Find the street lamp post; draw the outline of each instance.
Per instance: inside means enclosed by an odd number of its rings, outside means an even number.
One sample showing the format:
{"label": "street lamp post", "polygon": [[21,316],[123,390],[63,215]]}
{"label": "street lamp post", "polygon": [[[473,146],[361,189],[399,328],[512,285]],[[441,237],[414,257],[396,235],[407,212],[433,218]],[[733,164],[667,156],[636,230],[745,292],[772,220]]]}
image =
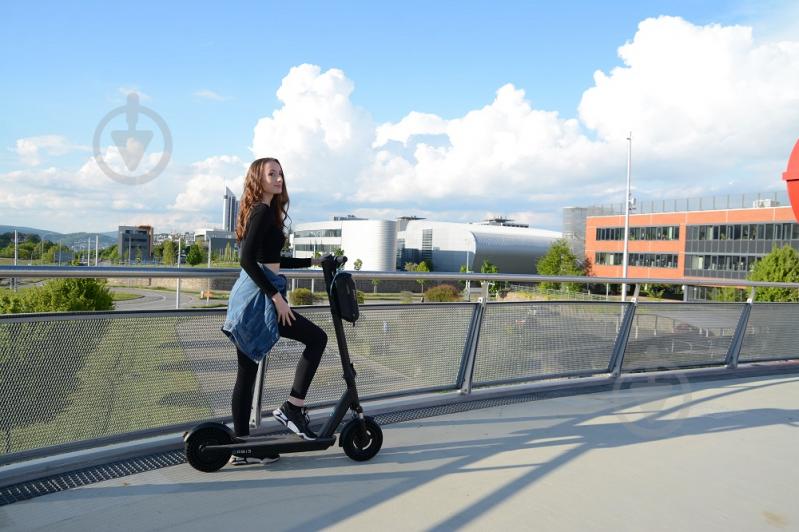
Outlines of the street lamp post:
{"label": "street lamp post", "polygon": [[[627,172],[626,185],[625,208],[624,242],[623,259],[623,269],[622,276],[626,282],[628,274],[628,254],[629,232],[629,219],[631,199],[631,151],[632,133],[630,132],[627,138],[628,144]],[[622,303],[626,300],[627,284],[625,281],[622,285],[621,298]]]}
{"label": "street lamp post", "polygon": [[[176,309],[179,309],[179,302],[181,286],[181,279],[178,275],[176,286]],[[180,268],[182,248],[182,239],[183,238],[179,237],[178,242],[177,267]]]}

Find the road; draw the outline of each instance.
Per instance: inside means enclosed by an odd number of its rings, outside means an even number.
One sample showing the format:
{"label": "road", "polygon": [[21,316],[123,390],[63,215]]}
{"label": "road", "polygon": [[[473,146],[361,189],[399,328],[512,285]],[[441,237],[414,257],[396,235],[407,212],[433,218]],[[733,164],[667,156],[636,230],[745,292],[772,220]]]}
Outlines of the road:
{"label": "road", "polygon": [[[138,294],[142,296],[141,298],[115,302],[115,310],[152,310],[175,309],[175,291],[156,290],[128,287],[120,286],[122,287],[111,287],[112,291]],[[181,292],[180,303],[180,308],[188,308],[205,303],[205,299],[201,300],[197,295],[184,292]],[[225,302],[225,300],[217,300],[211,299],[209,303],[218,302]]]}

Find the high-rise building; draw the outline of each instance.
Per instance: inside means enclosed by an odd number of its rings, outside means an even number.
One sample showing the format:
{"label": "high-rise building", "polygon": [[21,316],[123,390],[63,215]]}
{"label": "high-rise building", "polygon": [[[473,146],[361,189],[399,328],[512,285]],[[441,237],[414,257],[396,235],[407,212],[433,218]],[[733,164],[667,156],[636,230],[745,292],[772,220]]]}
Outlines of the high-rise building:
{"label": "high-rise building", "polygon": [[226,186],[225,190],[225,194],[223,198],[223,230],[234,232],[236,227],[239,206],[239,202],[234,194]]}

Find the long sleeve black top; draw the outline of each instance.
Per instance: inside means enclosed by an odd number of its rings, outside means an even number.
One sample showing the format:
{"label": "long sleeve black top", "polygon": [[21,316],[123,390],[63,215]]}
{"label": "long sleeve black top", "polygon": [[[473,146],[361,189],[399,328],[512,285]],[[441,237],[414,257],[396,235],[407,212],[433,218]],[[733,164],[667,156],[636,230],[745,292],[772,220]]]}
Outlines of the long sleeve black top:
{"label": "long sleeve black top", "polygon": [[312,266],[311,258],[303,258],[283,257],[280,253],[285,241],[285,236],[281,228],[277,226],[273,210],[270,205],[260,202],[251,208],[244,238],[240,241],[240,265],[265,294],[271,297],[278,291],[263,272],[257,263],[280,263],[280,268],[300,268]]}

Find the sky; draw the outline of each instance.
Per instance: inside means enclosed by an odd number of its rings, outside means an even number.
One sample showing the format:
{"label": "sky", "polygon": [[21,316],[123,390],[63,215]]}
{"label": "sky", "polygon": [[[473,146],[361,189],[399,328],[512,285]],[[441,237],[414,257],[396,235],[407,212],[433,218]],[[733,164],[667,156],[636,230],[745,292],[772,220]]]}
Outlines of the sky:
{"label": "sky", "polygon": [[[783,190],[780,177],[799,130],[799,8],[795,1],[684,1],[667,2],[265,2],[5,3],[0,29],[0,225],[28,226],[61,232],[115,230],[118,225],[149,224],[159,233],[221,225],[224,187],[240,196],[245,171],[255,157],[274,156],[283,163],[293,224],[348,214],[388,220],[405,214],[461,223],[502,215],[543,229],[561,229],[563,206],[623,202],[629,132],[632,136],[633,192],[640,199]],[[124,105],[132,92],[151,114],[138,114],[136,129],[154,131],[140,164],[132,173],[110,132],[127,130],[124,111],[111,116],[98,136],[99,160],[123,177],[154,169],[165,152],[165,138],[152,115],[162,119],[173,145],[164,171],[145,183],[131,185],[106,175],[93,152],[95,132],[108,114]]]}

